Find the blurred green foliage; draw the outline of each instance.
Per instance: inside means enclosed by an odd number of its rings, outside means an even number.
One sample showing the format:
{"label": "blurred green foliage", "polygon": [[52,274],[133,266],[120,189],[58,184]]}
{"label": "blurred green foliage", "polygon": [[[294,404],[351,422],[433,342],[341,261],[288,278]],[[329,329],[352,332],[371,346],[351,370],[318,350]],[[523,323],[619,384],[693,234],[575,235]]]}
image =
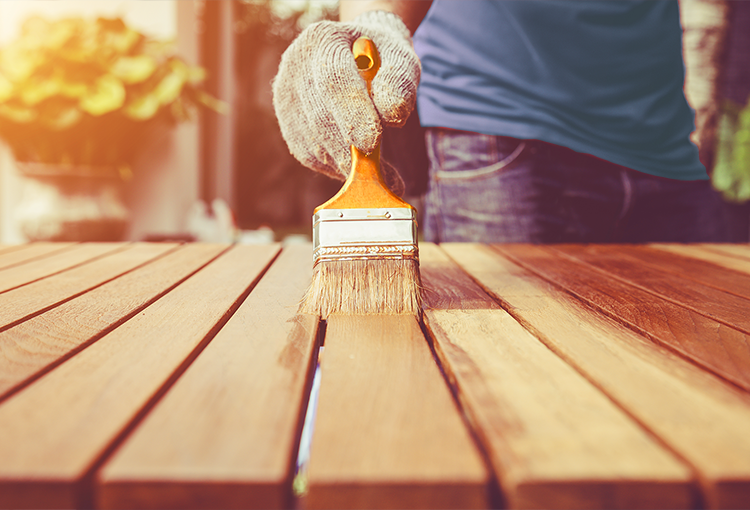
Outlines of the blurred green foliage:
{"label": "blurred green foliage", "polygon": [[746,106],[742,106],[727,100],[724,104],[720,113],[717,134],[716,157],[712,175],[713,186],[722,193],[727,202],[742,203],[750,200],[750,97]]}
{"label": "blurred green foliage", "polygon": [[18,161],[93,166],[129,166],[146,141],[177,123],[189,119],[195,109],[205,106],[220,111],[224,105],[202,90],[200,85],[206,76],[202,68],[190,66],[174,54],[170,42],[153,40],[129,27],[119,18],[70,18],[53,21],[33,16],[24,23],[19,38],[0,50],[0,135],[9,145]]}

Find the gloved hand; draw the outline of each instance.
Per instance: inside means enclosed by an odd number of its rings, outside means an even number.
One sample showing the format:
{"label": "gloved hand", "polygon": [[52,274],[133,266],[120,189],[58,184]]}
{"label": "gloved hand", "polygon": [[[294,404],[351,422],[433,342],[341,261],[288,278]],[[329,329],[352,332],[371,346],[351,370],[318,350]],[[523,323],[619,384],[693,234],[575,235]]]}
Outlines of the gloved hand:
{"label": "gloved hand", "polygon": [[[397,15],[384,11],[365,12],[349,23],[324,21],[311,25],[301,33],[283,54],[278,72],[273,82],[273,103],[282,134],[292,155],[304,165],[314,170],[342,180],[349,174],[351,162],[350,144],[369,155],[381,140],[383,122],[389,126],[403,126],[414,107],[421,66],[412,46],[409,30]],[[353,42],[362,35],[372,39],[380,54],[381,66],[372,84],[372,99],[368,96],[365,84],[358,72],[351,50]],[[380,166],[388,186],[394,193],[403,194],[404,184],[397,172],[383,160]]]}

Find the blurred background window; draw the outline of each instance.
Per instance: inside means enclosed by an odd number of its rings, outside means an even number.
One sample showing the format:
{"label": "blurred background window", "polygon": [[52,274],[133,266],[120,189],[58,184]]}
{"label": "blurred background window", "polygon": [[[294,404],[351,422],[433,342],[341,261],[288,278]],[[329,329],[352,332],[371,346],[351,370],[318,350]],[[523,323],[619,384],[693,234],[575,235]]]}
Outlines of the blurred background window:
{"label": "blurred background window", "polygon": [[[239,229],[256,229],[265,225],[274,230],[277,239],[293,233],[309,235],[312,210],[335,193],[342,184],[304,168],[291,156],[281,136],[272,106],[271,81],[276,72],[281,55],[294,38],[309,24],[325,19],[334,20],[338,19],[338,1],[234,0],[230,2],[202,2],[200,16],[202,21],[201,62],[208,72],[207,90],[222,98],[232,94],[231,120],[208,112],[203,117],[202,186],[204,201],[209,202],[216,197],[224,198],[231,205]],[[221,134],[221,123],[232,122],[233,142],[229,147]],[[222,64],[231,66],[232,83],[222,83]],[[222,177],[222,165],[228,164],[234,169],[231,175]],[[231,150],[222,159],[221,152]]]}

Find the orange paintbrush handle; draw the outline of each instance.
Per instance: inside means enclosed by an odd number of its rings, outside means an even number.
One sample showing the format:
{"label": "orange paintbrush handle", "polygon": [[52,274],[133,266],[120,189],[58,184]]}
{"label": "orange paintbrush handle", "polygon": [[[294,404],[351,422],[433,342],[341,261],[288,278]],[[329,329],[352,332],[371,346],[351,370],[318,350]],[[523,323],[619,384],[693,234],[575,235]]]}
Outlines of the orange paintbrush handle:
{"label": "orange paintbrush handle", "polygon": [[[380,169],[380,144],[368,155],[358,150],[355,146],[351,145],[352,165],[350,173],[343,186],[336,195],[314,210],[330,209],[395,208],[413,208],[411,206],[389,190],[382,176]],[[372,40],[362,36],[354,42],[352,50],[360,75],[366,83],[367,91],[371,94],[371,85],[380,67],[380,57],[376,47]]]}

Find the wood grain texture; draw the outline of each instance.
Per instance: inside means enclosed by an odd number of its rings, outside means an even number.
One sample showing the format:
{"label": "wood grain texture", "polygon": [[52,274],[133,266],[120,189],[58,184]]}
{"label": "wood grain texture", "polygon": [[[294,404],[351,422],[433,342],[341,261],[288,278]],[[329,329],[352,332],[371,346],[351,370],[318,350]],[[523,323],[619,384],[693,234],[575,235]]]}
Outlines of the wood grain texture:
{"label": "wood grain texture", "polygon": [[648,245],[652,248],[705,261],[740,272],[750,274],[750,260],[744,257],[739,257],[735,255],[715,250],[710,249],[710,245],[683,244],[665,243],[656,243]]}
{"label": "wood grain texture", "polygon": [[[695,276],[680,277],[670,272],[653,268],[650,264],[644,264],[636,258],[621,251],[618,246],[606,246],[564,245],[550,248],[551,250],[561,252],[589,265],[604,271],[613,277],[631,285],[655,294],[662,298],[750,334],[750,299],[697,282]],[[672,264],[677,265],[679,261],[675,260]],[[746,287],[738,291],[748,291]],[[636,254],[638,249],[631,249]],[[738,277],[737,284],[742,283]]]}
{"label": "wood grain texture", "polygon": [[71,508],[92,506],[89,473],[118,439],[138,418],[138,414],[159,396],[164,385],[181,373],[202,346],[234,311],[239,301],[278,252],[276,245],[234,247],[143,311],[0,405],[0,508]]}
{"label": "wood grain texture", "polygon": [[291,483],[298,439],[307,399],[306,389],[316,361],[318,316],[296,314],[297,307],[311,279],[310,244],[286,248],[233,316],[99,474],[97,508],[283,508],[292,506]]}
{"label": "wood grain texture", "polygon": [[441,246],[520,322],[560,356],[603,391],[615,402],[691,466],[697,474],[702,490],[703,503],[712,508],[743,508],[750,500],[750,435],[746,433],[750,425],[750,400],[747,394],[734,389],[715,377],[619,324],[583,306],[580,302],[485,246],[448,244]]}
{"label": "wood grain texture", "polygon": [[36,261],[32,264],[26,264],[19,266],[13,266],[0,271],[0,293],[6,292],[10,290],[70,269],[82,264],[96,259],[106,254],[126,249],[127,245],[119,243],[89,243],[73,246],[52,257],[46,257]]}
{"label": "wood grain texture", "polygon": [[24,321],[65,301],[77,296],[127,272],[175,248],[175,244],[160,244],[136,243],[121,246],[118,250],[108,246],[109,253],[89,260],[84,263],[53,275],[0,294],[0,332]]}
{"label": "wood grain texture", "polygon": [[77,297],[0,333],[0,401],[9,393],[68,357],[87,344],[118,325],[225,250],[225,245],[189,244],[159,256],[159,251],[171,249],[168,244],[156,252],[157,257],[138,268]]}
{"label": "wood grain texture", "polygon": [[[729,269],[715,263],[691,257],[687,254],[672,253],[642,245],[606,245],[594,246],[590,245],[582,248],[592,257],[598,257],[600,253],[614,254],[622,259],[629,265],[642,265],[658,271],[672,274],[671,280],[694,282],[750,300],[750,274]],[[575,256],[577,248],[558,244],[554,248]],[[747,267],[750,268],[750,260]]]}
{"label": "wood grain texture", "polygon": [[[426,323],[434,339],[436,352],[493,466],[508,508],[688,508],[691,504],[691,475],[688,468],[657,443],[603,394],[547,348],[503,310],[449,258],[438,249],[421,250],[420,259],[425,284],[442,289],[430,281],[432,275],[451,274],[450,285],[452,300],[445,303],[449,308],[442,310],[437,305],[425,312]],[[461,300],[465,288],[472,307],[462,310],[453,306]]]}
{"label": "wood grain texture", "polygon": [[7,247],[0,253],[0,270],[4,270],[11,267],[37,260],[43,257],[60,252],[74,246],[74,243],[62,243],[40,242]]}
{"label": "wood grain texture", "polygon": [[706,249],[719,253],[723,253],[741,259],[743,259],[750,262],[750,244],[739,244],[717,243],[703,243],[700,245]]}
{"label": "wood grain texture", "polygon": [[481,287],[474,282],[434,243],[419,243],[420,270],[424,291],[423,289],[424,309],[448,310],[455,309],[495,309],[500,308]]}
{"label": "wood grain texture", "polygon": [[529,509],[544,508],[688,508],[692,506],[693,490],[690,470],[660,445],[587,380],[553,353],[503,310],[431,310],[426,312],[426,321],[436,340],[437,350],[446,370],[450,371],[464,406],[478,430],[480,441],[488,451],[509,508]]}
{"label": "wood grain texture", "polygon": [[[674,278],[663,286],[675,296],[675,300],[669,300],[657,295],[640,285],[636,286],[586,265],[558,255],[551,248],[526,245],[502,246],[496,248],[538,274],[562,287],[598,310],[625,324],[658,343],[672,349],[742,388],[750,389],[750,345],[747,333],[721,323],[699,312],[696,308],[698,295],[691,291],[689,279],[682,285]],[[729,302],[724,304],[709,303],[706,307],[730,311],[735,319],[739,319],[742,299],[722,292],[721,298],[728,297]],[[643,282],[652,288],[665,279],[664,274],[650,270],[635,260],[627,267],[652,275],[654,282]],[[692,299],[693,309],[683,306],[682,300]],[[714,289],[704,288],[707,293],[719,292]]]}
{"label": "wood grain texture", "polygon": [[455,404],[415,318],[410,316],[385,315],[357,316],[331,315],[328,321],[321,365],[321,383],[309,465],[309,491],[305,508],[472,508],[488,506],[489,475]]}

